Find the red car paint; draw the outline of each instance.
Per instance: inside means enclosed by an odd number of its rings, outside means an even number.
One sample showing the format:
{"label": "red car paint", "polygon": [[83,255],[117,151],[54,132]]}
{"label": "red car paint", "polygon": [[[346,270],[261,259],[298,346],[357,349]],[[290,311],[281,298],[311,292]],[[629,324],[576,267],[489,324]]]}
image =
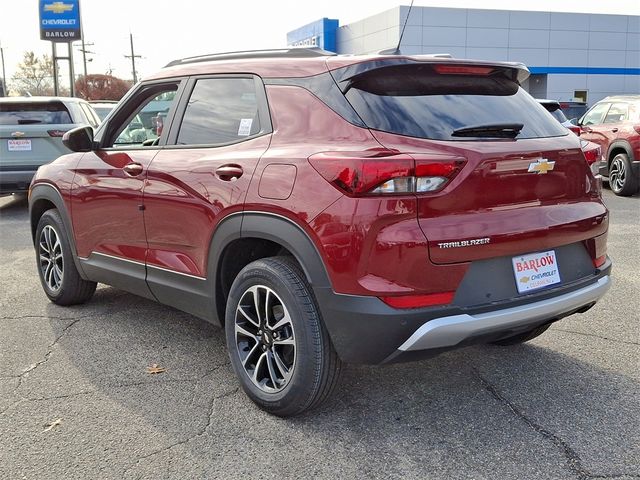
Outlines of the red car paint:
{"label": "red car paint", "polygon": [[[169,147],[143,150],[101,151],[70,155],[41,170],[35,182],[54,183],[62,192],[72,217],[78,257],[85,258],[98,252],[202,278],[214,274],[207,271],[208,247],[220,221],[232,213],[242,211],[271,212],[290,219],[307,233],[321,255],[335,293],[381,297],[454,293],[472,261],[552,248],[574,242],[585,242],[594,260],[606,254],[606,243],[593,240],[606,234],[609,215],[599,196],[596,182],[583,159],[578,139],[572,135],[547,139],[451,142],[426,140],[353,126],[305,88],[267,84],[266,89],[274,133],[233,145],[211,149]],[[439,192],[420,194],[351,197],[330,184],[311,164],[308,157],[324,152],[360,152],[373,150],[404,155],[414,160],[461,159],[462,170]],[[166,68],[146,81],[203,74],[251,71],[263,77],[307,77],[343,66],[373,60],[341,58],[274,62],[269,60],[206,63]],[[554,171],[541,176],[526,172],[528,165],[543,157],[557,163]],[[235,182],[221,177],[215,170],[226,165],[241,165],[243,173]],[[122,168],[132,163],[141,164],[142,172],[136,176],[127,175]],[[491,241],[444,249],[442,244],[486,239]]]}

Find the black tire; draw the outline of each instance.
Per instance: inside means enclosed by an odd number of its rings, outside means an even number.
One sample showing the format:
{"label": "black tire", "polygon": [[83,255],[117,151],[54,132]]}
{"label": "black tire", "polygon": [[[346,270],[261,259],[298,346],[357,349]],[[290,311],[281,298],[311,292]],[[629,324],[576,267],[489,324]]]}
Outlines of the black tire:
{"label": "black tire", "polygon": [[320,405],[329,397],[339,380],[341,365],[322,320],[310,287],[304,275],[295,261],[289,257],[271,257],[252,262],[241,271],[232,284],[226,306],[225,327],[226,337],[231,363],[243,389],[250,399],[262,409],[272,414],[283,417],[294,416]]}
{"label": "black tire", "polygon": [[64,306],[84,303],[91,298],[96,289],[97,283],[83,280],[77,271],[70,245],[62,219],[57,209],[52,209],[45,212],[40,219],[37,226],[35,241],[37,267],[40,280],[46,295],[54,303]]}
{"label": "black tire", "polygon": [[510,346],[520,344],[531,340],[543,334],[551,325],[550,323],[540,326],[535,328],[531,330],[517,335],[493,342],[491,344],[502,346]]}
{"label": "black tire", "polygon": [[609,186],[614,193],[619,196],[630,196],[636,193],[638,189],[638,179],[633,170],[632,165],[627,154],[625,153],[618,153],[611,161],[609,168]]}

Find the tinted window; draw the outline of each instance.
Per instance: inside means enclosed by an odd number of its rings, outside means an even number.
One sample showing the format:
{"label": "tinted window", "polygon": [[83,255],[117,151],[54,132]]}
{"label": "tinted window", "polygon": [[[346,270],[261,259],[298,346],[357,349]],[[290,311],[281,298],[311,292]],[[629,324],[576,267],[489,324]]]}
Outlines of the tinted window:
{"label": "tinted window", "polygon": [[34,102],[16,103],[0,103],[0,125],[15,125],[38,124],[71,124],[72,120],[68,110],[62,102],[53,101],[55,102],[38,103]]}
{"label": "tinted window", "polygon": [[604,123],[619,123],[625,121],[627,117],[628,105],[621,103],[613,104],[605,116]]}
{"label": "tinted window", "polygon": [[590,125],[602,123],[603,118],[605,114],[609,108],[610,104],[608,103],[596,104],[591,110],[590,110],[585,114],[580,123],[583,125]]}
{"label": "tinted window", "polygon": [[163,133],[165,125],[165,120],[174,102],[178,86],[175,84],[150,89],[148,95],[128,119],[128,122],[117,130],[117,136],[113,144],[114,147],[149,146],[156,145],[159,138]]}
{"label": "tinted window", "polygon": [[221,144],[236,142],[260,132],[260,127],[254,79],[246,78],[217,78],[213,79],[202,79],[197,81],[186,108],[177,139],[178,145]]}
{"label": "tinted window", "polygon": [[541,103],[542,106],[557,120],[561,123],[568,121],[563,111],[558,103]]}
{"label": "tinted window", "polygon": [[567,135],[567,130],[549,116],[543,107],[515,83],[501,74],[492,75],[437,74],[430,65],[402,65],[377,69],[355,80],[346,94],[347,98],[366,124],[374,129],[416,137],[440,140],[462,140],[451,134],[456,130],[463,128],[496,124],[523,124],[523,128],[517,136],[517,139],[559,136]]}

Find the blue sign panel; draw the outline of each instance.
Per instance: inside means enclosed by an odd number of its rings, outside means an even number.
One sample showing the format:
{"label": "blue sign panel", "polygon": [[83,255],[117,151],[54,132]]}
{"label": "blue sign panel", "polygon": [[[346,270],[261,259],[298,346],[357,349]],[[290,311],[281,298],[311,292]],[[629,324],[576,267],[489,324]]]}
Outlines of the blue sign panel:
{"label": "blue sign panel", "polygon": [[339,20],[335,19],[324,18],[287,33],[287,43],[289,46],[304,47],[318,47],[328,51],[336,52],[336,35],[339,24]]}
{"label": "blue sign panel", "polygon": [[81,39],[80,0],[39,0],[40,32],[41,39],[56,42],[70,42]]}

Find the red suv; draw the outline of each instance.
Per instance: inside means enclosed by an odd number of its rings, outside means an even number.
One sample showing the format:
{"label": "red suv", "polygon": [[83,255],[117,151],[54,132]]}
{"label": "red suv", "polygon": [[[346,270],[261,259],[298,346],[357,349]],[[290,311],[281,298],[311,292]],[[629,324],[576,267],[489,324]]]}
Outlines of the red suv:
{"label": "red suv", "polygon": [[522,64],[468,61],[425,56],[335,56],[316,50],[296,49],[207,56],[176,61],[135,87],[95,132],[89,127],[67,132],[64,142],[75,152],[40,168],[30,190],[30,215],[39,273],[46,295],[61,306],[88,301],[99,281],[185,311],[225,327],[230,361],[246,394],[263,409],[280,416],[295,415],[322,402],[336,385],[342,361],[375,364],[417,359],[474,343],[516,344],[538,336],[560,318],[589,310],[608,288],[611,263],[606,254],[608,213],[576,136],[567,131],[519,86],[529,73]]}
{"label": "red suv", "polygon": [[614,96],[608,97],[595,104],[578,122],[581,130],[579,135],[584,139],[599,144],[606,160],[600,168],[600,173],[609,184],[614,194],[622,196],[629,196],[636,193],[640,185],[640,95],[631,96]]}

